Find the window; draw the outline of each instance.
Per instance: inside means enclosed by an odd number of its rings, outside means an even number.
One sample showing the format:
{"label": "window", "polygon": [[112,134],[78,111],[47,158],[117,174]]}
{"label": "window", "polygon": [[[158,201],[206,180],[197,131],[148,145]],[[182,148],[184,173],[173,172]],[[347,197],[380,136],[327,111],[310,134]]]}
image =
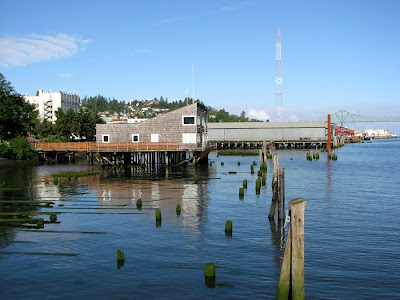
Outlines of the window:
{"label": "window", "polygon": [[139,142],[139,134],[132,134],[132,141],[133,143],[138,142]]}
{"label": "window", "polygon": [[109,143],[110,141],[110,139],[109,134],[104,134],[106,135],[102,135],[102,142],[105,143]]}
{"label": "window", "polygon": [[196,116],[182,116],[182,124],[185,125],[196,125]]}
{"label": "window", "polygon": [[159,135],[157,134],[151,134],[151,142],[157,142],[158,144],[159,140]]}
{"label": "window", "polygon": [[182,143],[196,143],[196,137],[197,139],[196,133],[182,133]]}

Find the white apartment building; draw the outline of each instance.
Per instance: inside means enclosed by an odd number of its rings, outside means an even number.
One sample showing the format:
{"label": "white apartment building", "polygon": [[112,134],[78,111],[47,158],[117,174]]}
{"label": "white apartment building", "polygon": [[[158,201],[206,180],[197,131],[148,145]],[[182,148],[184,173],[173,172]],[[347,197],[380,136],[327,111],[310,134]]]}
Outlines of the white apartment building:
{"label": "white apartment building", "polygon": [[40,120],[45,119],[53,123],[57,120],[55,113],[60,107],[64,113],[65,112],[72,108],[75,112],[79,112],[80,102],[80,98],[77,94],[67,93],[61,91],[57,92],[53,92],[50,90],[49,92],[45,92],[42,90],[38,90],[37,94],[31,96],[25,95],[24,97],[25,101],[35,105],[39,113]]}

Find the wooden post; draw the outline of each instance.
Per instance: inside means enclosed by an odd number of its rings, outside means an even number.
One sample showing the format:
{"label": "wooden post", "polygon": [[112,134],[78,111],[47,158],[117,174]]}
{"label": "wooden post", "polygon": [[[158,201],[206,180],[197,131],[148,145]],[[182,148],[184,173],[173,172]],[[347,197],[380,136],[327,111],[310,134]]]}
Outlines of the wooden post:
{"label": "wooden post", "polygon": [[278,171],[278,189],[277,187],[278,193],[278,222],[284,222],[285,218],[285,187],[284,180],[284,168],[280,168]]}
{"label": "wooden post", "polygon": [[273,173],[276,179],[278,176],[278,155],[276,154],[275,153],[273,157],[274,163],[274,173]]}
{"label": "wooden post", "polygon": [[263,156],[264,154],[263,163],[266,164],[267,162],[267,157],[268,159],[267,154],[267,144],[265,140],[263,142]]}
{"label": "wooden post", "polygon": [[167,167],[168,167],[170,163],[169,158],[169,152],[165,152],[165,162]]}
{"label": "wooden post", "polygon": [[330,158],[331,148],[331,116],[332,115],[328,114],[328,146],[327,144],[328,152],[328,159]]}
{"label": "wooden post", "polygon": [[278,200],[278,176],[278,155],[276,154],[275,153],[273,158],[274,160],[274,166],[273,181],[274,179],[273,188],[273,194],[270,208],[268,216],[268,218],[274,218],[277,204]]}
{"label": "wooden post", "polygon": [[304,213],[306,204],[305,200],[299,198],[290,201],[289,203],[290,225],[287,238],[284,256],[282,264],[276,299],[288,299],[289,295],[289,290],[291,290],[292,299],[305,299],[304,282]]}
{"label": "wooden post", "polygon": [[289,206],[291,213],[291,219],[290,223],[291,233],[291,252],[292,256],[291,263],[291,272],[292,280],[291,278],[292,292],[292,299],[305,299],[304,282],[304,214],[306,203],[306,201],[300,198],[289,201]]}
{"label": "wooden post", "polygon": [[289,294],[291,282],[291,247],[291,232],[290,227],[289,227],[284,254],[283,260],[282,262],[280,275],[278,284],[278,288],[276,296],[276,300],[288,300],[289,298]]}
{"label": "wooden post", "polygon": [[263,164],[263,160],[262,149],[259,150],[259,154],[260,168]]}

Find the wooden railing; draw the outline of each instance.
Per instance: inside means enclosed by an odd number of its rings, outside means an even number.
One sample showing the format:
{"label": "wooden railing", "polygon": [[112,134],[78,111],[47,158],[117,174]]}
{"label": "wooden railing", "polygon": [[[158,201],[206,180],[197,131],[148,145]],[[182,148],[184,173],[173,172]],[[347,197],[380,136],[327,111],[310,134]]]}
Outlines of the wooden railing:
{"label": "wooden railing", "polygon": [[152,142],[128,143],[107,143],[85,142],[77,142],[55,143],[44,143],[41,142],[32,144],[37,151],[71,151],[94,152],[122,152],[145,151],[158,151],[179,150],[179,142],[150,143]]}

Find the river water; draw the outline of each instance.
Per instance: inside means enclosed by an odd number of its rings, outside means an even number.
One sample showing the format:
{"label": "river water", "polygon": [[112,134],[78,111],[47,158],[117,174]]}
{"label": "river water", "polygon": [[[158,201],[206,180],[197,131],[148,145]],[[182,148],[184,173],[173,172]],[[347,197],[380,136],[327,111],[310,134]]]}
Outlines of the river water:
{"label": "river water", "polygon": [[[121,177],[110,174],[111,170],[88,164],[50,165],[0,170],[0,182],[5,186],[17,189],[0,191],[1,201],[30,200],[54,201],[53,207],[29,208],[34,212],[60,212],[57,223],[45,224],[44,228],[0,228],[0,290],[2,299],[84,298],[93,299],[271,299],[275,297],[284,247],[282,237],[267,217],[271,200],[271,181],[272,163],[268,161],[267,184],[257,196],[255,192],[256,174],[250,174],[250,166],[257,156],[218,156],[214,152],[209,155],[212,166],[153,170],[142,174],[140,169],[135,169]],[[338,161],[328,161],[324,152],[319,161],[306,161],[306,152],[297,150],[279,151],[279,166],[285,168],[286,201],[300,197],[307,200],[305,215],[305,292],[308,299],[400,299],[400,217],[400,177],[397,170],[400,164],[400,140],[392,139],[360,144],[349,144],[337,151]],[[51,174],[78,170],[100,170],[99,175],[69,180],[65,178],[60,179],[58,185],[53,183]],[[216,263],[216,287],[209,288],[204,279],[204,264],[211,261]],[[238,191],[244,179],[249,180],[243,201],[238,198]],[[233,235],[226,237],[224,229],[226,220],[233,220]],[[116,253],[118,249],[125,251],[125,262],[123,266],[117,264]],[[154,208],[160,208],[162,213],[162,226],[156,226]],[[135,208],[138,197],[144,201],[142,211]],[[175,214],[175,206],[179,203],[183,209],[180,217]],[[0,206],[0,212],[10,211],[9,204]],[[194,174],[200,177],[198,185],[193,182]]]}

